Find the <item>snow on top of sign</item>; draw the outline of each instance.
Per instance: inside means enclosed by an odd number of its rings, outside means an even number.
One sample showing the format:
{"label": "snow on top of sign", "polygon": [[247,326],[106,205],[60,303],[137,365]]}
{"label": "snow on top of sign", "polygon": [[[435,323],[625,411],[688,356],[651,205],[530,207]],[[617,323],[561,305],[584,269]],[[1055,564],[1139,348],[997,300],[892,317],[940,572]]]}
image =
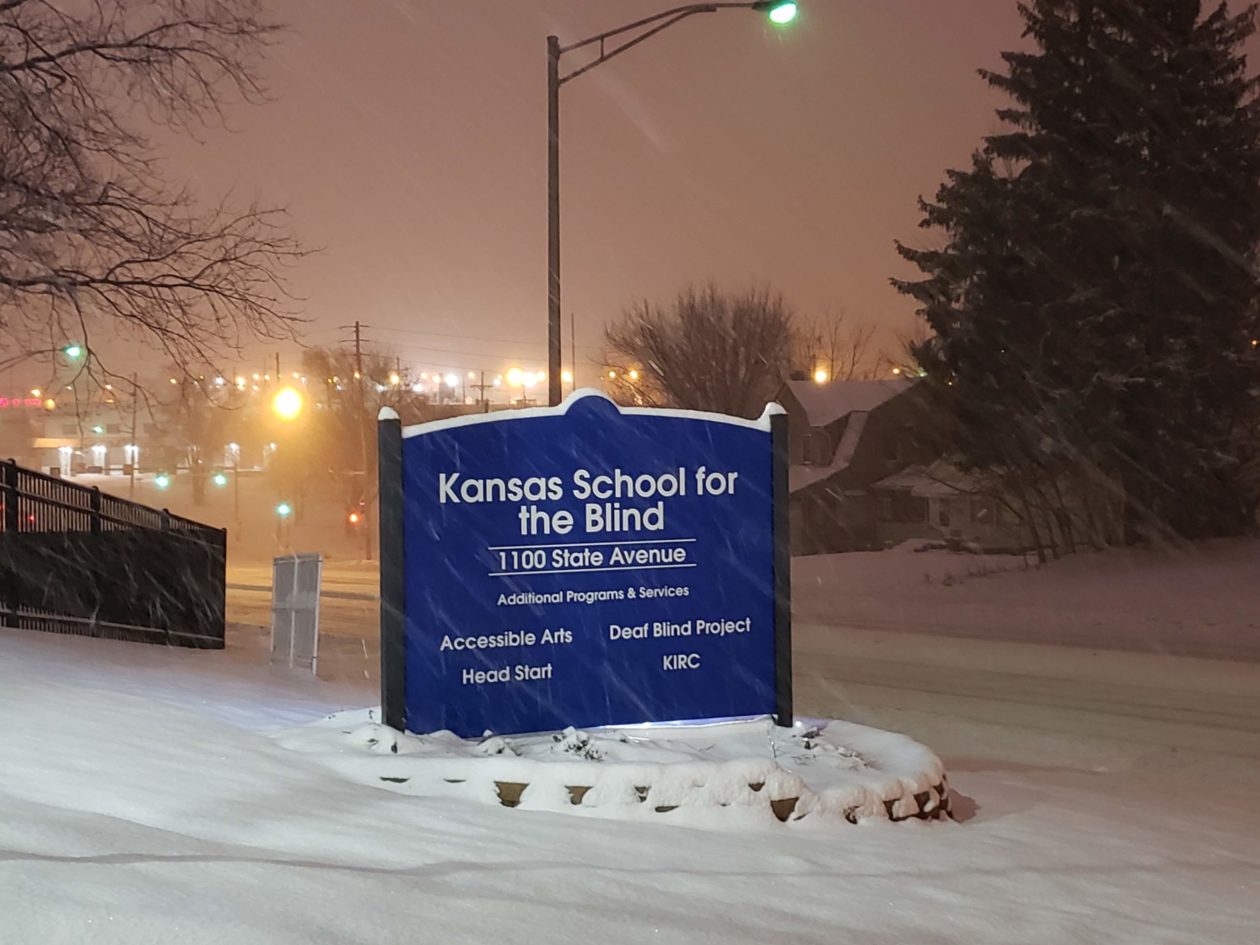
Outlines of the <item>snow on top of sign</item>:
{"label": "snow on top of sign", "polygon": [[382,406],[378,413],[378,421],[395,420],[399,420],[400,418],[398,413],[394,408],[387,406]]}
{"label": "snow on top of sign", "polygon": [[[669,808],[674,819],[689,824],[714,808],[732,809],[730,822],[770,819],[768,801],[795,798],[797,816],[821,822],[836,816],[883,819],[888,816],[885,802],[899,802],[912,794],[932,791],[943,783],[944,766],[931,750],[904,736],[842,721],[780,729],[767,719],[715,724],[618,727],[466,740],[445,731],[423,736],[401,734],[374,722],[375,709],[337,713],[318,723],[279,734],[280,742],[354,781],[410,795],[449,796],[497,804],[496,782],[528,785],[518,802],[521,808],[567,812],[618,820],[659,818],[659,808]],[[585,789],[579,806],[571,796],[574,785]]]}
{"label": "snow on top of sign", "polygon": [[712,412],[663,408],[622,407],[601,391],[593,388],[582,388],[572,392],[558,407],[540,406],[459,416],[407,426],[403,430],[403,436],[408,437],[436,432],[446,429],[490,422],[496,422],[562,415],[578,402],[587,398],[596,398],[606,401],[624,415],[644,415],[658,417],[668,417],[726,424],[761,430],[770,431],[770,417],[786,412],[778,403],[768,404],[760,417],[753,420]]}

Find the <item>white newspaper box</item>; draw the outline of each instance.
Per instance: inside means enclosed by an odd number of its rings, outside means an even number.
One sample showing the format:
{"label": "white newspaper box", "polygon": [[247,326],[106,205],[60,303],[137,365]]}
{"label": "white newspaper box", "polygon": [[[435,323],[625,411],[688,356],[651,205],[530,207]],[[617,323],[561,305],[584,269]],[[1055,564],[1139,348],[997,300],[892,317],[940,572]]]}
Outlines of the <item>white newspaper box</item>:
{"label": "white newspaper box", "polygon": [[271,629],[271,661],[316,671],[318,651],[318,631],[319,601],[323,556],[315,552],[278,557],[273,560],[273,585]]}

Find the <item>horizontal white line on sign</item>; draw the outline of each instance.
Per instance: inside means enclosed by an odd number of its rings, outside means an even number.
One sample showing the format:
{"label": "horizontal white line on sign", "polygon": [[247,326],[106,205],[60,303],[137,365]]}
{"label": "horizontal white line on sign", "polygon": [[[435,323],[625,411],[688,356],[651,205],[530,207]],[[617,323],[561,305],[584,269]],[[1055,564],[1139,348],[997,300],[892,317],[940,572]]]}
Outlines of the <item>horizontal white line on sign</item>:
{"label": "horizontal white line on sign", "polygon": [[697,538],[663,538],[661,539],[613,541],[574,542],[570,543],[538,544],[503,546],[490,546],[486,549],[491,551],[532,549],[545,548],[584,547],[669,543],[696,542]]}
{"label": "horizontal white line on sign", "polygon": [[536,570],[492,572],[487,576],[508,576],[554,574],[569,573],[596,573],[612,571],[641,570],[648,570],[672,568],[693,568],[698,566],[694,563],[687,563],[683,564],[667,564],[635,566],[636,565],[598,568],[581,568],[546,570]]}

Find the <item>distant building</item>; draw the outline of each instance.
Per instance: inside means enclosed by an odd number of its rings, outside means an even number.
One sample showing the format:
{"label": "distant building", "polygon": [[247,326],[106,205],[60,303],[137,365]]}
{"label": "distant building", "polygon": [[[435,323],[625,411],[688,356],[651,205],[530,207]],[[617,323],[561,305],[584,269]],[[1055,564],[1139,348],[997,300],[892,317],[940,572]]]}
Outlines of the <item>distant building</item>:
{"label": "distant building", "polygon": [[942,455],[945,423],[929,404],[925,387],[910,379],[830,382],[788,381],[778,397],[789,419],[791,546],[794,554],[815,554],[881,548],[874,484],[908,467],[929,465]]}

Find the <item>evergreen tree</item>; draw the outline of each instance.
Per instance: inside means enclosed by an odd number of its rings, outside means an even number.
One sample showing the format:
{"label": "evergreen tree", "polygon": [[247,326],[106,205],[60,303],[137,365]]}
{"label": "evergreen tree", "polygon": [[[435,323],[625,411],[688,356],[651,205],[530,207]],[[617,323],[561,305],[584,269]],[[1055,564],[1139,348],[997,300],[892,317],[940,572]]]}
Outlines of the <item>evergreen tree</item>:
{"label": "evergreen tree", "polygon": [[945,231],[941,250],[897,249],[924,272],[923,279],[893,283],[916,300],[935,335],[918,353],[958,422],[961,452],[973,466],[1121,484],[1130,533],[1163,527],[1188,538],[1237,533],[1253,525],[1256,499],[1242,472],[1253,456],[1259,390],[1256,250],[1260,240],[1260,117],[1256,80],[1248,76],[1241,44],[1255,30],[1255,7],[1232,14],[1223,2],[1205,13],[1197,0],[1035,0],[1019,7],[1034,50],[1004,53],[1005,71],[980,74],[1014,101],[998,112],[1007,129],[985,139],[969,170],[950,172],[934,203],[922,202],[924,227]]}

